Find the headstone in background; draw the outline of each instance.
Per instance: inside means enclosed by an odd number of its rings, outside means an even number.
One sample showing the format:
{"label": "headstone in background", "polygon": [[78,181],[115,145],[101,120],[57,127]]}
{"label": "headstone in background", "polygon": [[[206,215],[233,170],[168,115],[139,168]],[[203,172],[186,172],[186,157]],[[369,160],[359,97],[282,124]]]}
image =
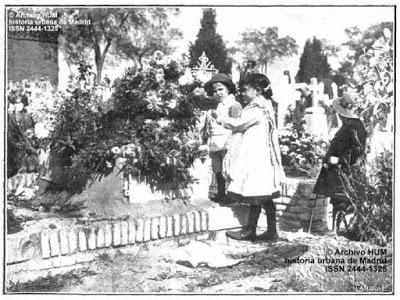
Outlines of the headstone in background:
{"label": "headstone in background", "polygon": [[312,92],[312,107],[305,109],[306,115],[305,114],[306,127],[306,131],[316,136],[327,137],[328,135],[328,128],[327,119],[324,108],[319,105],[319,101],[323,101],[326,100],[323,93],[324,85],[321,81],[319,84],[316,78],[312,78],[310,88]]}

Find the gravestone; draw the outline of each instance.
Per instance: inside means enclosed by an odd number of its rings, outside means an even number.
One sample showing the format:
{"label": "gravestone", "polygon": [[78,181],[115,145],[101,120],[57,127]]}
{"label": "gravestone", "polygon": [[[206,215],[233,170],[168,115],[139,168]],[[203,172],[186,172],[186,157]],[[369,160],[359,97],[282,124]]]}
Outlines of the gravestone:
{"label": "gravestone", "polygon": [[305,111],[306,131],[316,136],[327,137],[328,135],[328,129],[327,120],[326,116],[325,111],[319,104],[319,100],[324,100],[323,91],[324,86],[322,82],[318,84],[317,79],[312,77],[310,88],[312,92],[312,107],[307,108]]}

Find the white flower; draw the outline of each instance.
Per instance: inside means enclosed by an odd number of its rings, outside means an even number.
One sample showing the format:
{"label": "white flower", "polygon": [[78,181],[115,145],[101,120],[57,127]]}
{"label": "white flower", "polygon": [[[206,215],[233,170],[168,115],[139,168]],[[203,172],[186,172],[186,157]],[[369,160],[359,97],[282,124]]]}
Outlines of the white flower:
{"label": "white flower", "polygon": [[383,33],[384,37],[387,39],[391,39],[391,32],[388,28],[384,28]]}
{"label": "white flower", "polygon": [[283,145],[282,147],[281,145],[281,150],[282,154],[286,155],[289,150],[289,147],[287,145]]}
{"label": "white flower", "polygon": [[26,132],[26,134],[28,138],[32,138],[34,135],[34,130],[32,129],[27,129]]}
{"label": "white flower", "polygon": [[189,85],[193,83],[194,82],[194,78],[193,77],[190,69],[188,67],[185,71],[184,75],[181,76],[178,81],[179,83],[179,85]]}
{"label": "white flower", "polygon": [[121,154],[121,149],[118,147],[116,146],[111,149],[111,153],[115,154],[113,155],[117,155]]}
{"label": "white flower", "polygon": [[34,129],[35,135],[39,138],[44,138],[48,137],[50,133],[49,129],[44,125],[46,124],[40,123],[36,123]]}
{"label": "white flower", "polygon": [[170,123],[170,121],[163,118],[161,119],[157,122],[160,127],[163,128],[167,127]]}
{"label": "white flower", "polygon": [[182,54],[181,63],[182,65],[186,67],[187,66],[190,64],[190,59],[188,55],[184,54]]}
{"label": "white flower", "polygon": [[371,57],[369,61],[370,67],[376,66],[378,63],[378,59],[375,57]]}
{"label": "white flower", "polygon": [[124,153],[125,155],[132,156],[135,154],[135,151],[137,148],[135,144],[129,144],[125,146]]}
{"label": "white flower", "polygon": [[200,87],[197,87],[193,92],[193,94],[197,96],[201,96],[206,94],[205,89]]}
{"label": "white flower", "polygon": [[116,166],[121,169],[126,163],[127,159],[126,161],[126,158],[123,158],[121,157],[117,159],[116,162]]}
{"label": "white flower", "polygon": [[108,161],[106,161],[106,167],[108,168],[112,168],[112,163]]}
{"label": "white flower", "polygon": [[153,120],[151,119],[147,119],[143,122],[147,125],[148,125],[152,124]]}
{"label": "white flower", "polygon": [[158,50],[156,52],[155,50],[154,56],[154,60],[155,58],[156,62],[161,61],[164,57],[164,53],[162,51]]}
{"label": "white flower", "polygon": [[23,110],[24,106],[22,103],[16,103],[15,106],[15,111],[18,112],[19,112]]}
{"label": "white flower", "polygon": [[15,105],[11,103],[10,103],[8,108],[8,112],[11,114],[15,112]]}
{"label": "white flower", "polygon": [[175,109],[177,106],[177,100],[173,99],[172,99],[169,104],[168,107],[171,109]]}
{"label": "white flower", "polygon": [[157,82],[161,82],[164,81],[164,70],[162,69],[157,69],[156,74],[156,80]]}
{"label": "white flower", "polygon": [[158,109],[158,106],[161,104],[162,100],[157,94],[155,91],[148,91],[147,93],[146,91],[146,96],[145,101],[149,102],[148,103],[147,107],[151,110],[152,109]]}

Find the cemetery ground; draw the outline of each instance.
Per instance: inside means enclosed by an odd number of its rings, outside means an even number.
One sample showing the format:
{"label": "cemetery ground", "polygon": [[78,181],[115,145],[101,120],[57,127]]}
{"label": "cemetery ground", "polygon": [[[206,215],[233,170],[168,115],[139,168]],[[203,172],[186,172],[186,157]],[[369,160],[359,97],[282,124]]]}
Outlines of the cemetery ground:
{"label": "cemetery ground", "polygon": [[[392,255],[391,244],[385,248],[387,259],[384,270],[374,269],[374,264],[366,264],[364,269],[348,269],[358,264],[348,265],[348,255],[330,255],[331,251],[347,249],[358,251],[379,248],[369,243],[355,242],[328,232],[318,234],[301,231],[287,231],[279,228],[280,239],[276,243],[248,242],[241,242],[225,238],[225,230],[204,232],[195,238],[191,236],[185,236],[181,239],[169,238],[139,243],[134,246],[133,250],[126,251],[124,247],[115,247],[113,252],[101,251],[97,259],[90,262],[79,263],[69,266],[35,271],[33,275],[17,275],[6,281],[6,292],[10,293],[125,294],[159,293],[172,294],[188,293],[201,294],[317,293],[366,292],[378,293],[392,291]],[[8,234],[13,237],[42,231],[94,224],[109,223],[127,218],[136,218],[178,214],[221,206],[206,199],[207,181],[202,177],[206,176],[207,165],[204,165],[199,174],[201,195],[186,201],[180,199],[149,201],[141,203],[130,203],[122,196],[120,179],[116,176],[107,176],[100,182],[96,182],[73,200],[78,202],[85,198],[85,206],[79,210],[80,216],[70,216],[54,211],[54,206],[44,211],[15,206],[14,212],[22,221],[20,231]],[[259,234],[264,230],[265,222],[259,222]],[[326,260],[327,259],[344,259],[343,263]],[[68,196],[63,192],[57,195],[58,199]],[[45,199],[33,199],[45,205]],[[261,215],[260,221],[265,221],[265,215]],[[343,271],[334,267],[344,267]],[[224,207],[229,210],[229,204]],[[51,202],[55,199],[47,199]]]}
{"label": "cemetery ground", "polygon": [[[136,254],[128,254],[118,253],[114,256],[104,255],[96,261],[79,266],[72,270],[52,276],[44,276],[35,280],[22,283],[14,283],[10,285],[9,292],[48,292],[84,294],[91,293],[119,293],[123,294],[138,293],[175,293],[216,294],[267,293],[342,292],[360,293],[373,292],[381,293],[392,289],[391,273],[392,271],[389,263],[387,273],[361,272],[326,272],[327,263],[317,263],[318,258],[323,259],[327,249],[351,248],[360,250],[370,248],[367,244],[350,242],[332,235],[320,236],[303,233],[281,232],[281,238],[275,243],[259,243],[241,242],[219,238],[201,243],[208,243],[216,252],[221,251],[231,258],[240,262],[232,266],[213,268],[206,266],[193,267],[173,262],[171,256],[177,248],[155,243],[142,245]],[[315,263],[288,263],[284,258],[294,260],[299,257],[314,258]]]}
{"label": "cemetery ground", "polygon": [[[7,293],[72,293],[81,294],[114,293],[118,294],[163,293],[227,294],[258,293],[352,292],[383,292],[392,290],[391,248],[387,252],[388,259],[386,272],[364,271],[358,270],[349,271],[347,261],[343,264],[328,263],[325,258],[346,259],[350,256],[327,255],[330,251],[338,249],[366,250],[378,247],[366,243],[350,241],[331,233],[317,235],[304,232],[288,232],[280,230],[280,238],[276,243],[250,242],[241,242],[225,238],[225,231],[214,232],[205,239],[197,241],[190,239],[180,244],[172,243],[167,240],[162,240],[139,244],[134,253],[127,253],[122,250],[111,255],[107,254],[100,255],[98,259],[89,263],[84,263],[50,273],[44,270],[34,279],[8,282]],[[178,201],[173,204],[159,201],[141,206],[134,206],[137,214],[165,211],[171,213],[196,206],[201,207],[212,205],[210,201],[189,204]],[[67,222],[74,223],[77,219],[64,220],[48,214],[47,218],[31,222],[30,228],[49,226],[68,226]],[[224,267],[193,263],[207,257],[217,256],[221,254],[232,262]],[[181,249],[186,249],[190,244],[194,245],[187,260],[177,261],[176,257]],[[345,271],[327,271],[327,266],[341,266],[345,266]],[[202,251],[193,251],[200,243],[206,245],[209,253]],[[266,228],[259,228],[260,232]],[[322,263],[318,259],[325,259]]]}

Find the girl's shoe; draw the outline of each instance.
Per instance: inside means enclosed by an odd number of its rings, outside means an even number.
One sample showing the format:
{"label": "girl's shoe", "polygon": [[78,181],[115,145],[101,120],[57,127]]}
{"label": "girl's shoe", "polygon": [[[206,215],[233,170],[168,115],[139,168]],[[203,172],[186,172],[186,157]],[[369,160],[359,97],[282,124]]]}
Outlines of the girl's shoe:
{"label": "girl's shoe", "polygon": [[256,240],[259,241],[270,242],[278,240],[279,236],[277,232],[269,231],[267,229],[267,231],[257,236],[256,235]]}
{"label": "girl's shoe", "polygon": [[236,231],[227,231],[226,234],[227,237],[237,240],[242,240],[255,241],[256,237],[255,231],[247,229],[242,229],[244,230]]}

